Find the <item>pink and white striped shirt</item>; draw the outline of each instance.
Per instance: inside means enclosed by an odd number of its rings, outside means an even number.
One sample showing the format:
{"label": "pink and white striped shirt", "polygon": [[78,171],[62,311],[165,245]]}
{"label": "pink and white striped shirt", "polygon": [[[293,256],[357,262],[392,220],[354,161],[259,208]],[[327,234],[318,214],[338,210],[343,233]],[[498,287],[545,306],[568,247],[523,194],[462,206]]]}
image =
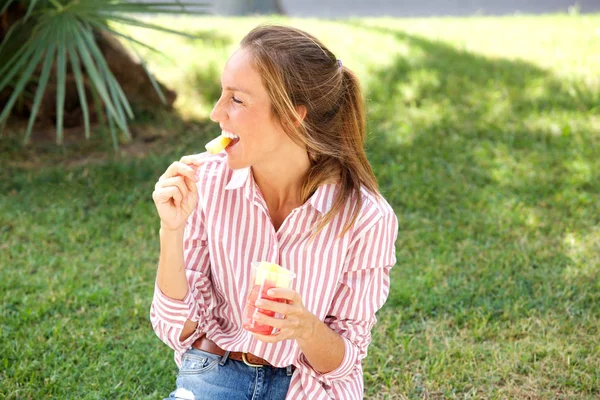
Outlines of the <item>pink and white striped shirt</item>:
{"label": "pink and white striped shirt", "polygon": [[[286,399],[302,400],[341,399],[363,399],[363,375],[361,361],[366,355],[371,338],[370,331],[376,321],[375,313],[386,301],[389,291],[389,271],[396,261],[395,244],[398,232],[397,218],[388,203],[363,189],[363,206],[355,224],[342,238],[338,237],[353,208],[353,203],[348,201],[345,208],[318,234],[314,241],[309,241],[315,222],[332,207],[336,184],[321,185],[306,203],[293,210],[277,231],[273,226],[264,200],[249,168],[234,170],[229,169],[226,162],[226,153],[205,157],[206,162],[198,169],[199,204],[187,221],[184,237],[184,261],[190,290],[182,301],[169,298],[156,287],[150,313],[153,328],[160,339],[175,351],[175,361],[180,367],[183,354],[202,333],[226,350],[252,353],[265,359],[277,367],[296,366]],[[340,367],[322,375],[313,369],[294,340],[287,340],[274,344],[260,342],[242,327],[242,314],[250,279],[250,265],[252,261],[267,261],[279,264],[297,275],[291,287],[301,295],[304,306],[343,338],[345,345],[345,354]],[[186,319],[199,322],[196,332],[183,342],[178,340]]]}

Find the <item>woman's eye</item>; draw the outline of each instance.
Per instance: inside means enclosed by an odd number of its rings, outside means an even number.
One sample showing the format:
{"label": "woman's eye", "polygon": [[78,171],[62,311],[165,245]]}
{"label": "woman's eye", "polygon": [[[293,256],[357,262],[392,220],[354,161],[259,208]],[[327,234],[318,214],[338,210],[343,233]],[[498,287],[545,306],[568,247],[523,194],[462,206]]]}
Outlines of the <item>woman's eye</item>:
{"label": "woman's eye", "polygon": [[242,104],[242,101],[238,99],[234,96],[232,96],[232,100],[236,103],[238,104]]}

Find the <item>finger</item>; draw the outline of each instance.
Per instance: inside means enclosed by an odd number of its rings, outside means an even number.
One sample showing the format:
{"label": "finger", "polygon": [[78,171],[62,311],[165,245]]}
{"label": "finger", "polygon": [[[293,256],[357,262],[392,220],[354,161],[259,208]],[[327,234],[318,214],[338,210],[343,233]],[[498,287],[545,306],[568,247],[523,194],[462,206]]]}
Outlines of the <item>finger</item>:
{"label": "finger", "polygon": [[180,191],[183,198],[186,198],[190,192],[185,182],[183,177],[177,176],[162,181],[158,181],[155,186],[155,190],[156,189],[164,188],[173,186],[177,187]]}
{"label": "finger", "polygon": [[170,186],[168,187],[159,189],[154,191],[153,195],[153,199],[158,203],[166,203],[172,200],[175,206],[179,207],[183,198],[178,188],[174,186]]}
{"label": "finger", "polygon": [[167,179],[171,177],[179,175],[188,176],[193,179],[195,176],[195,171],[189,166],[181,162],[175,161],[170,165],[160,179]]}
{"label": "finger", "polygon": [[184,197],[179,190],[175,191],[172,197],[173,203],[176,208],[179,208],[184,198]]}
{"label": "finger", "polygon": [[186,176],[193,180],[197,181],[196,172],[189,166],[183,163],[179,162],[174,162],[168,167],[166,171],[158,180],[163,180],[179,175]]}
{"label": "finger", "polygon": [[192,180],[187,177],[184,177],[184,181],[189,191],[193,193],[198,193],[198,189],[197,186],[196,181]]}
{"label": "finger", "polygon": [[205,153],[200,153],[202,154],[183,156],[180,160],[180,162],[189,165],[200,166],[204,163]]}
{"label": "finger", "polygon": [[294,309],[286,303],[283,303],[264,299],[260,299],[255,302],[255,306],[260,309],[271,311],[286,315],[291,313]]}
{"label": "finger", "polygon": [[291,305],[292,304],[302,303],[301,295],[292,289],[284,288],[271,288],[267,293],[267,295],[276,298],[285,299],[291,301]]}
{"label": "finger", "polygon": [[287,321],[283,319],[279,318],[275,318],[262,313],[259,311],[254,314],[253,318],[255,321],[265,325],[267,325],[280,329],[286,325]]}
{"label": "finger", "polygon": [[171,186],[177,186],[182,187],[183,191],[187,191],[187,187],[184,180],[186,177],[179,175],[171,177],[161,180],[157,181],[156,185],[155,183],[155,188],[161,188]]}

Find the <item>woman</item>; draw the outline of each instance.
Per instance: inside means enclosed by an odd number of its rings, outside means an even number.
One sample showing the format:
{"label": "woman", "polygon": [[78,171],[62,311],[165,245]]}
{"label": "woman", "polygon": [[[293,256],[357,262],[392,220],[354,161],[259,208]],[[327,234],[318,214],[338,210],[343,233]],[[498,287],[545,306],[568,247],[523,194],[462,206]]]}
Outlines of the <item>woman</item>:
{"label": "woman", "polygon": [[[152,326],[159,337],[175,351],[175,359],[180,369],[172,399],[360,399],[363,395],[362,359],[366,356],[376,312],[386,301],[389,289],[389,271],[396,262],[394,244],[398,233],[395,213],[378,192],[376,180],[364,152],[365,128],[364,106],[357,79],[318,39],[291,27],[261,26],[250,32],[226,64],[221,78],[222,94],[210,115],[232,141],[222,154],[187,156],[169,166],[157,183],[153,196],[161,220],[160,239],[161,250],[151,314]],[[266,336],[242,329],[242,312],[249,285],[250,265],[252,261],[267,261],[278,264],[297,274],[290,289],[274,289],[273,297],[287,300],[283,303],[264,300],[258,308],[283,314],[283,320],[260,314],[257,322],[279,328],[278,333]]]}

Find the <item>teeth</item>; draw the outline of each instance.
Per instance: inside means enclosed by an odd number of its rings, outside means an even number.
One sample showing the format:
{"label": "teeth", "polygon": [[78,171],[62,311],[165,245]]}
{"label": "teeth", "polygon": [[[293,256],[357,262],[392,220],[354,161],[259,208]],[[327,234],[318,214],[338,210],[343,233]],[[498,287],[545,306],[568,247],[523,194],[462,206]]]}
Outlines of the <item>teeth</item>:
{"label": "teeth", "polygon": [[235,134],[228,131],[222,130],[222,135],[231,139],[235,139],[240,137],[239,136]]}

